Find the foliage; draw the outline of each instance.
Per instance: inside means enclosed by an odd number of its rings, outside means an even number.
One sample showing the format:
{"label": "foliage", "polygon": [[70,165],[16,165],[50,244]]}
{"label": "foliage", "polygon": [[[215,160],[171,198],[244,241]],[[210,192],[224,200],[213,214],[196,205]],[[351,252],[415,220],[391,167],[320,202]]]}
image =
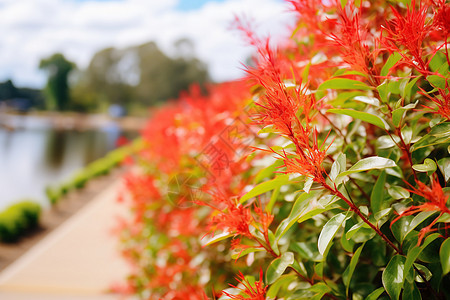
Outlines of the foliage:
{"label": "foliage", "polygon": [[49,109],[55,109],[61,111],[67,110],[69,106],[70,99],[70,95],[68,79],[70,72],[76,67],[75,64],[69,61],[60,53],[57,53],[46,59],[42,59],[40,63],[39,68],[47,71],[48,75],[48,79],[46,89],[48,102],[47,107]]}
{"label": "foliage", "polygon": [[207,98],[195,90],[155,112],[143,133],[145,146],[136,160],[139,171],[126,176],[127,193],[122,198],[131,208],[133,219],[121,221],[123,252],[134,268],[122,290],[145,299],[348,299],[445,299],[450,297],[449,227],[450,215],[448,196],[450,137],[449,55],[446,42],[450,32],[450,4],[443,0],[415,1],[326,1],[288,0],[298,17],[297,26],[286,41],[276,48],[267,40],[256,37],[248,23],[238,19],[235,24],[257,50],[254,67],[248,67],[248,78],[211,87]]}
{"label": "foliage", "polygon": [[38,90],[27,88],[17,88],[11,80],[7,80],[7,81],[0,83],[0,100],[1,102],[5,101],[8,105],[14,106],[15,103],[25,99],[29,101],[29,104],[27,108],[31,107],[31,106],[40,108],[44,108],[44,103],[43,96],[40,90]]}
{"label": "foliage", "polygon": [[98,108],[107,104],[119,104],[129,109],[136,105],[140,108],[145,106],[157,104],[178,97],[180,92],[187,90],[192,83],[197,83],[202,86],[209,81],[209,77],[206,65],[193,55],[192,45],[189,40],[177,42],[177,46],[184,45],[183,49],[191,47],[191,51],[179,51],[175,57],[170,57],[159,49],[155,42],[151,42],[123,49],[107,48],[95,53],[87,69],[80,74],[77,83],[73,86],[74,103],[75,107],[84,107],[90,109]]}
{"label": "foliage", "polygon": [[120,147],[111,151],[103,157],[92,162],[82,169],[75,173],[71,179],[57,186],[47,186],[45,191],[49,202],[53,205],[57,204],[66,194],[73,190],[80,189],[84,187],[91,179],[108,174],[112,169],[118,166],[142,147],[142,140],[138,138],[131,143]]}
{"label": "foliage", "polygon": [[41,208],[39,204],[35,202],[27,200],[25,200],[10,206],[0,213],[0,242],[15,242],[21,237],[28,231],[34,228],[38,225]]}

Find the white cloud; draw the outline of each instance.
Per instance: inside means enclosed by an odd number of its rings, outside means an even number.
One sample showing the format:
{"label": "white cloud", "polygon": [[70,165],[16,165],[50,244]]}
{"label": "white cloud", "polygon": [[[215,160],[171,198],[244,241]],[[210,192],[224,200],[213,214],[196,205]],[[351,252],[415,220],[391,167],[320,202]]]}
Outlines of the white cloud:
{"label": "white cloud", "polygon": [[10,78],[19,86],[43,86],[46,76],[38,70],[39,60],[56,52],[63,52],[69,60],[73,60],[82,68],[86,67],[94,53],[108,46],[124,47],[154,40],[163,50],[168,51],[175,40],[182,37],[188,37],[194,41],[197,55],[209,64],[213,78],[218,81],[236,78],[242,75],[240,63],[251,53],[251,49],[245,46],[238,32],[228,30],[234,14],[250,16],[254,19],[262,32],[270,32],[273,37],[282,33],[284,28],[292,22],[292,14],[287,13],[287,4],[278,0],[229,0],[222,2],[209,2],[200,9],[192,11],[179,11],[175,9],[178,0],[132,0],[110,1],[40,0],[0,0],[0,76],[0,81]]}

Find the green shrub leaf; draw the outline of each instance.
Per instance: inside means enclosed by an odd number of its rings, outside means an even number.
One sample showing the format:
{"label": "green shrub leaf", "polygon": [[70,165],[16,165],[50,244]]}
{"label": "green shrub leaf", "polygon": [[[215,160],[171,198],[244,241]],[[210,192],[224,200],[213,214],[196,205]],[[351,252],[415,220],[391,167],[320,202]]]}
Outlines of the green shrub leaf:
{"label": "green shrub leaf", "polygon": [[271,284],[266,294],[266,297],[270,299],[274,299],[276,298],[278,293],[281,288],[284,288],[297,278],[298,277],[294,274],[285,274],[287,275],[283,275],[276,280],[273,284]]}
{"label": "green shrub leaf", "polygon": [[336,182],[340,182],[347,176],[354,173],[357,173],[370,170],[379,169],[391,168],[396,166],[395,162],[392,160],[387,158],[375,156],[371,157],[365,158],[359,161],[349,169],[346,171],[339,174],[336,179]]}
{"label": "green shrub leaf", "polygon": [[381,287],[377,289],[368,295],[365,299],[366,300],[374,300],[378,299],[385,290],[383,287]]}
{"label": "green shrub leaf", "polygon": [[409,249],[404,266],[404,268],[405,274],[409,274],[410,270],[412,267],[415,261],[424,249],[432,242],[440,236],[438,233],[433,233],[426,238],[424,242],[420,247],[416,246],[412,247],[414,248]]}
{"label": "green shrub leaf", "polygon": [[384,187],[386,179],[386,172],[383,171],[378,178],[372,190],[371,197],[370,205],[373,212],[376,213],[380,211],[382,207],[382,203],[384,198]]}
{"label": "green shrub leaf", "polygon": [[431,75],[427,77],[427,79],[434,87],[442,89],[445,89],[445,83],[446,81],[444,77],[443,76],[435,75]]}
{"label": "green shrub leaf", "polygon": [[347,217],[345,213],[341,213],[332,217],[324,226],[319,236],[318,241],[318,249],[320,254],[324,255],[325,253],[331,245],[331,242],[344,221],[345,221]]}
{"label": "green shrub leaf", "polygon": [[394,110],[392,113],[392,119],[394,126],[398,127],[400,124],[401,120],[403,117],[404,113],[408,110],[415,108],[417,104],[419,101],[414,102],[416,103],[412,103]]}
{"label": "green shrub leaf", "polygon": [[240,203],[244,203],[247,200],[275,189],[289,183],[290,182],[289,177],[288,175],[281,175],[271,180],[264,182],[261,183],[257,185],[251,190],[240,198]]}
{"label": "green shrub leaf", "polygon": [[390,55],[388,59],[384,65],[380,73],[381,76],[386,76],[388,75],[390,70],[402,57],[399,52],[394,52],[394,53]]}
{"label": "green shrub leaf", "polygon": [[390,196],[394,199],[398,200],[399,199],[405,199],[410,197],[410,192],[404,188],[400,186],[391,186],[388,188],[388,192]]}
{"label": "green shrub leaf", "polygon": [[440,259],[442,265],[443,275],[445,275],[450,272],[450,239],[446,239],[442,244],[439,251]]}
{"label": "green shrub leaf", "polygon": [[450,143],[450,122],[446,122],[437,125],[432,128],[428,134],[424,136],[411,147],[411,151],[415,151],[422,148],[425,148],[439,144],[445,144]]}
{"label": "green shrub leaf", "polygon": [[440,159],[437,164],[441,172],[444,176],[445,181],[447,182],[450,178],[450,159],[449,157],[445,157],[447,158]]}
{"label": "green shrub leaf", "polygon": [[333,78],[331,79],[326,81],[321,84],[318,88],[318,90],[335,89],[349,89],[366,90],[370,90],[371,88],[364,83],[360,81],[344,78]]}
{"label": "green shrub leaf", "polygon": [[275,282],[284,272],[288,266],[293,264],[294,262],[294,254],[291,252],[284,252],[280,257],[273,260],[268,267],[266,273],[266,280],[267,284],[271,284]]}
{"label": "green shrub leaf", "polygon": [[351,279],[355,269],[361,253],[364,246],[364,244],[363,244],[356,250],[352,258],[351,259],[350,263],[342,275],[344,285],[346,286],[346,294],[348,297],[348,293]]}
{"label": "green shrub leaf", "polygon": [[352,117],[366,122],[385,130],[389,129],[389,125],[381,118],[375,115],[365,112],[363,112],[351,109],[330,109],[326,112],[331,113],[333,113],[347,115]]}
{"label": "green shrub leaf", "polygon": [[412,166],[413,169],[419,172],[431,172],[431,173],[435,172],[437,168],[436,164],[432,159],[426,158],[423,164],[416,164]]}
{"label": "green shrub leaf", "polygon": [[383,285],[385,289],[391,298],[395,300],[399,299],[400,293],[405,279],[404,272],[404,266],[406,258],[400,255],[395,255],[390,261],[385,269],[382,274],[382,279]]}

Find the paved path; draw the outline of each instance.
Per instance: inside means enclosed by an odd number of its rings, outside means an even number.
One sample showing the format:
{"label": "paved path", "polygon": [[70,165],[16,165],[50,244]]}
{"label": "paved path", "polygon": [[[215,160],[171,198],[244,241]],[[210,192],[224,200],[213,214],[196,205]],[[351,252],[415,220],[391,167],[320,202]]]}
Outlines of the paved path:
{"label": "paved path", "polygon": [[120,299],[119,296],[105,293],[112,284],[123,281],[127,274],[128,266],[119,255],[117,239],[110,231],[114,228],[116,216],[126,214],[124,207],[116,202],[117,193],[122,183],[118,180],[99,194],[89,203],[73,216],[0,273],[0,300],[46,300],[111,299]]}

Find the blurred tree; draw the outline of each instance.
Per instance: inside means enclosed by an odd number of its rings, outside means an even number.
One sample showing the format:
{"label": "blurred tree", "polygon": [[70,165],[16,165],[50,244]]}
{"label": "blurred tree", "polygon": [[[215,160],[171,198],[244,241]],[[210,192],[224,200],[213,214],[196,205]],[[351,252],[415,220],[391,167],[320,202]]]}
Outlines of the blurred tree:
{"label": "blurred tree", "polygon": [[11,80],[8,80],[0,84],[0,101],[4,100],[8,100],[16,97],[19,93],[18,89],[16,88]]}
{"label": "blurred tree", "polygon": [[52,109],[56,109],[61,111],[66,110],[69,106],[70,97],[68,79],[69,74],[72,70],[76,68],[75,64],[69,61],[61,54],[57,53],[46,59],[42,59],[40,63],[39,68],[47,71],[48,75],[48,79],[46,88],[47,100],[47,108]]}
{"label": "blurred tree", "polygon": [[0,83],[0,101],[5,101],[11,107],[17,106],[19,102],[25,103],[26,101],[28,109],[32,107],[43,109],[44,107],[44,101],[43,96],[40,90],[28,88],[24,88],[16,87],[11,80],[8,80]]}
{"label": "blurred tree", "polygon": [[80,109],[84,107],[90,110],[103,108],[108,104],[118,104],[126,106],[132,98],[132,87],[127,79],[131,70],[123,69],[123,61],[125,57],[125,52],[112,48],[106,48],[96,53],[93,57],[87,69],[80,75],[77,83],[74,87],[74,105]]}
{"label": "blurred tree", "polygon": [[174,99],[178,97],[180,92],[187,89],[193,83],[197,83],[202,86],[209,81],[207,66],[194,56],[194,47],[191,41],[187,39],[183,39],[175,42],[176,58],[170,58],[160,51],[156,44],[152,42],[139,46],[138,50],[140,73],[140,80],[136,88],[137,99],[142,103],[149,104],[155,104],[170,99]]}
{"label": "blurred tree", "polygon": [[160,50],[155,42],[150,42],[121,50],[113,48],[103,49],[94,55],[87,69],[79,77],[73,89],[73,104],[78,107],[87,107],[91,109],[104,109],[107,104],[118,104],[127,108],[135,106],[139,107],[153,105],[171,99],[177,98],[180,92],[187,89],[193,83],[198,83],[202,86],[209,81],[207,66],[194,56],[194,47],[191,41],[186,38],[175,42],[175,57],[170,57]]}

